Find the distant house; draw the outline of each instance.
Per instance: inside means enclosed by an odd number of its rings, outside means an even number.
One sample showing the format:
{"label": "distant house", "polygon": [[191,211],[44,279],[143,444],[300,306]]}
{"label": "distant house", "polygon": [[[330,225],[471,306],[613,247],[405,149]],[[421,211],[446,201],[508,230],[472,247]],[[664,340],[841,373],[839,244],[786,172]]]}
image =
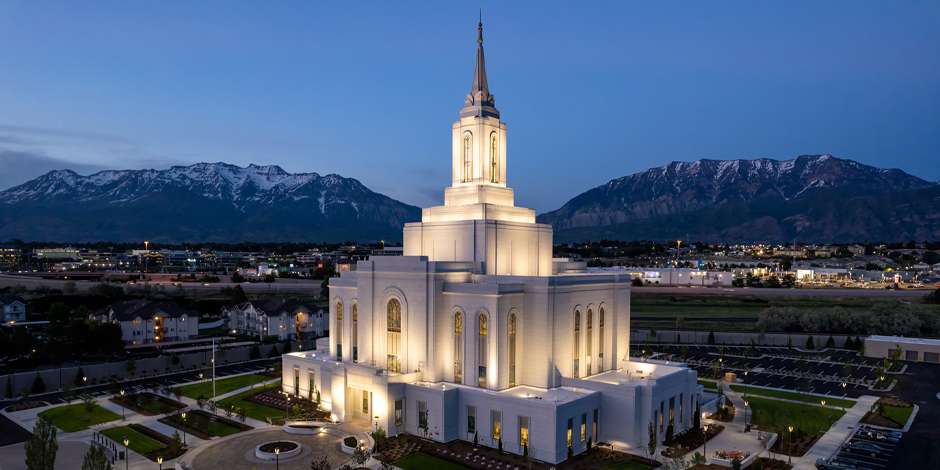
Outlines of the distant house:
{"label": "distant house", "polygon": [[328,315],[323,309],[317,309],[301,302],[282,299],[272,299],[263,301],[248,301],[223,309],[222,316],[227,319],[228,328],[237,333],[261,338],[269,336],[275,336],[281,340],[295,339],[302,333],[312,334],[317,337],[323,336],[327,333]]}
{"label": "distant house", "polygon": [[0,319],[3,323],[18,322],[22,322],[26,320],[26,302],[22,297],[16,296],[0,296],[0,309],[2,309]]}
{"label": "distant house", "polygon": [[110,322],[119,324],[122,331],[122,338],[126,344],[142,344],[159,342],[182,341],[196,338],[199,333],[199,313],[182,308],[174,302],[166,301],[133,300],[114,304],[93,317],[100,322]]}

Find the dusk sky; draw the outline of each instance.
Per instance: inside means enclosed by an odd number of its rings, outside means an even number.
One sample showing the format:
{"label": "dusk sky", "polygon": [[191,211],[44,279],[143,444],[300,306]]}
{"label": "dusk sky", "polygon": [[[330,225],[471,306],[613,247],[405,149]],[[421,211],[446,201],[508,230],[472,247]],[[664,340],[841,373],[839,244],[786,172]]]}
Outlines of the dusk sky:
{"label": "dusk sky", "polygon": [[[404,202],[424,206],[439,202],[450,179],[450,129],[472,80],[478,7],[464,2],[47,2],[6,0],[0,3],[0,190],[55,168],[69,168],[84,174],[102,169],[159,168],[202,161],[276,164],[291,172],[339,173]],[[928,180],[940,180],[940,1],[688,2],[482,2],[489,85],[508,128],[509,185],[517,190],[517,203],[545,211],[557,208],[571,197],[611,179],[675,160],[770,157],[784,160],[802,154],[828,153],[878,166],[899,168]]]}

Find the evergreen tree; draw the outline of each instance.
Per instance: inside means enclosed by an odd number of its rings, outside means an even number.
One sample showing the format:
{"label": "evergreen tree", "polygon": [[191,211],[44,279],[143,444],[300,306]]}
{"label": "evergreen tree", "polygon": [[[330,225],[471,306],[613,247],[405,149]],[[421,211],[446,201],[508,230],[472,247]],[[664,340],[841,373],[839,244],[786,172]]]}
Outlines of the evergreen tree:
{"label": "evergreen tree", "polygon": [[656,449],[658,444],[658,438],[654,424],[651,420],[648,427],[648,442],[647,446],[648,458],[653,459],[656,453]]}
{"label": "evergreen tree", "polygon": [[6,381],[5,392],[5,398],[9,399],[13,398],[14,392],[13,394],[12,380],[12,376],[8,376]]}
{"label": "evergreen tree", "polygon": [[35,424],[32,437],[25,443],[25,461],[27,470],[54,470],[56,454],[58,449],[57,436],[57,429],[49,422],[41,417]]}
{"label": "evergreen tree", "polygon": [[41,376],[40,376],[38,372],[35,376],[33,383],[32,381],[31,392],[33,394],[43,394],[46,390],[46,386]]}
{"label": "evergreen tree", "polygon": [[807,338],[805,346],[806,349],[811,350],[815,348],[815,346],[813,336],[809,335]]}
{"label": "evergreen tree", "polygon": [[833,337],[833,336],[830,335],[825,344],[825,347],[828,348],[834,348],[835,346],[835,341]]}
{"label": "evergreen tree", "polygon": [[112,467],[106,455],[104,447],[97,445],[92,445],[85,454],[83,460],[81,470],[112,470]]}
{"label": "evergreen tree", "polygon": [[715,343],[715,336],[713,331],[710,331],[707,340],[707,344],[712,345],[716,344]]}
{"label": "evergreen tree", "polygon": [[83,386],[84,384],[84,380],[85,374],[82,367],[79,367],[78,371],[77,371],[73,381],[74,386],[79,387]]}

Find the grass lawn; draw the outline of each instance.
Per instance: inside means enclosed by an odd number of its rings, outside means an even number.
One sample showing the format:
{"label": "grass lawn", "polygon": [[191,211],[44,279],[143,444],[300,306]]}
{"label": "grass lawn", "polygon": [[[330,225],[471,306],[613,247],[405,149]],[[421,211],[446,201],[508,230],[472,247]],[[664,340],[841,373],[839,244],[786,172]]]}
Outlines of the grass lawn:
{"label": "grass lawn", "polygon": [[[217,395],[224,394],[238,389],[269,380],[272,378],[263,375],[255,374],[249,374],[216,380],[215,386]],[[197,399],[201,396],[205,398],[212,398],[212,380],[207,380],[203,382],[187,385],[176,388],[185,396],[193,399]]]}
{"label": "grass lawn", "polygon": [[404,470],[463,470],[469,468],[420,452],[411,454],[402,458],[395,462],[394,465]]}
{"label": "grass lawn", "polygon": [[856,405],[854,400],[823,397],[795,392],[777,390],[741,385],[733,384],[729,386],[733,391],[750,396],[755,395],[773,398],[777,398],[819,404],[821,400],[825,400],[827,405],[848,408]]}
{"label": "grass lawn", "polygon": [[83,403],[78,404],[62,406],[43,411],[38,415],[49,421],[64,432],[75,432],[85,429],[90,426],[120,419],[120,415],[112,412],[96,404],[91,405],[90,407]]}
{"label": "grass lawn", "polygon": [[889,405],[881,405],[881,412],[884,416],[898,424],[902,428],[906,423],[913,411],[913,406],[907,407]]}
{"label": "grass lawn", "polygon": [[120,445],[125,437],[129,439],[129,448],[137,453],[145,456],[166,447],[164,443],[150,437],[135,430],[128,426],[121,426],[103,430],[102,433],[116,442]]}
{"label": "grass lawn", "polygon": [[705,390],[713,391],[717,392],[717,382],[711,380],[699,379],[698,380],[698,384],[703,385]]}
{"label": "grass lawn", "polygon": [[752,423],[766,430],[783,430],[789,425],[793,425],[797,430],[808,436],[813,436],[824,433],[844,414],[841,410],[791,403],[767,398],[749,397],[749,401],[751,408]]}
{"label": "grass lawn", "polygon": [[280,389],[280,381],[263,387],[257,387],[252,390],[248,390],[219,401],[218,406],[220,410],[230,409],[233,406],[242,409],[244,414],[250,418],[266,422],[268,418],[277,419],[285,417],[285,410],[271,407],[249,401],[248,398],[265,390],[274,389]]}

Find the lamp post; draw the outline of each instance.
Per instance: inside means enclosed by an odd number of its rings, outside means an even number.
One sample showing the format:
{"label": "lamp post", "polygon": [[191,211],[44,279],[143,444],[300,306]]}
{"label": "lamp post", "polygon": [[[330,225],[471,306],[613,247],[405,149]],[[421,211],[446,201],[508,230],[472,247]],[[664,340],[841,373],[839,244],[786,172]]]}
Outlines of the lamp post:
{"label": "lamp post", "polygon": [[183,422],[183,430],[182,428],[183,434],[183,441],[184,447],[186,444],[186,433],[185,429],[186,425],[187,414],[184,410],[181,414],[181,418]]}
{"label": "lamp post", "polygon": [[164,459],[162,456],[158,456],[157,459],[158,466],[159,470],[162,470],[162,466]]}
{"label": "lamp post", "polygon": [[274,451],[276,459],[276,470],[279,470],[279,460],[280,448],[275,448]]}
{"label": "lamp post", "polygon": [[703,436],[703,453],[705,458],[705,462],[706,466],[708,463],[707,448],[707,434],[709,425],[704,423],[703,427],[704,431]]}
{"label": "lamp post", "polygon": [[787,429],[788,431],[788,464],[792,464],[792,433],[794,429],[793,425],[788,425]]}
{"label": "lamp post", "polygon": [[749,427],[748,418],[748,414],[749,402],[746,400],[744,400],[745,410],[745,432],[749,432],[750,428]]}
{"label": "lamp post", "polygon": [[125,466],[126,470],[130,469],[129,468],[129,451],[128,453],[129,440],[126,436],[123,440],[123,443],[125,448],[125,452],[124,456],[125,460]]}
{"label": "lamp post", "polygon": [[125,414],[125,407],[123,401],[123,400],[125,396],[125,390],[121,388],[120,393],[121,399],[122,417],[122,421],[126,419]]}
{"label": "lamp post", "polygon": [[286,397],[285,408],[285,420],[289,419],[289,415],[290,399],[290,395],[285,393]]}

